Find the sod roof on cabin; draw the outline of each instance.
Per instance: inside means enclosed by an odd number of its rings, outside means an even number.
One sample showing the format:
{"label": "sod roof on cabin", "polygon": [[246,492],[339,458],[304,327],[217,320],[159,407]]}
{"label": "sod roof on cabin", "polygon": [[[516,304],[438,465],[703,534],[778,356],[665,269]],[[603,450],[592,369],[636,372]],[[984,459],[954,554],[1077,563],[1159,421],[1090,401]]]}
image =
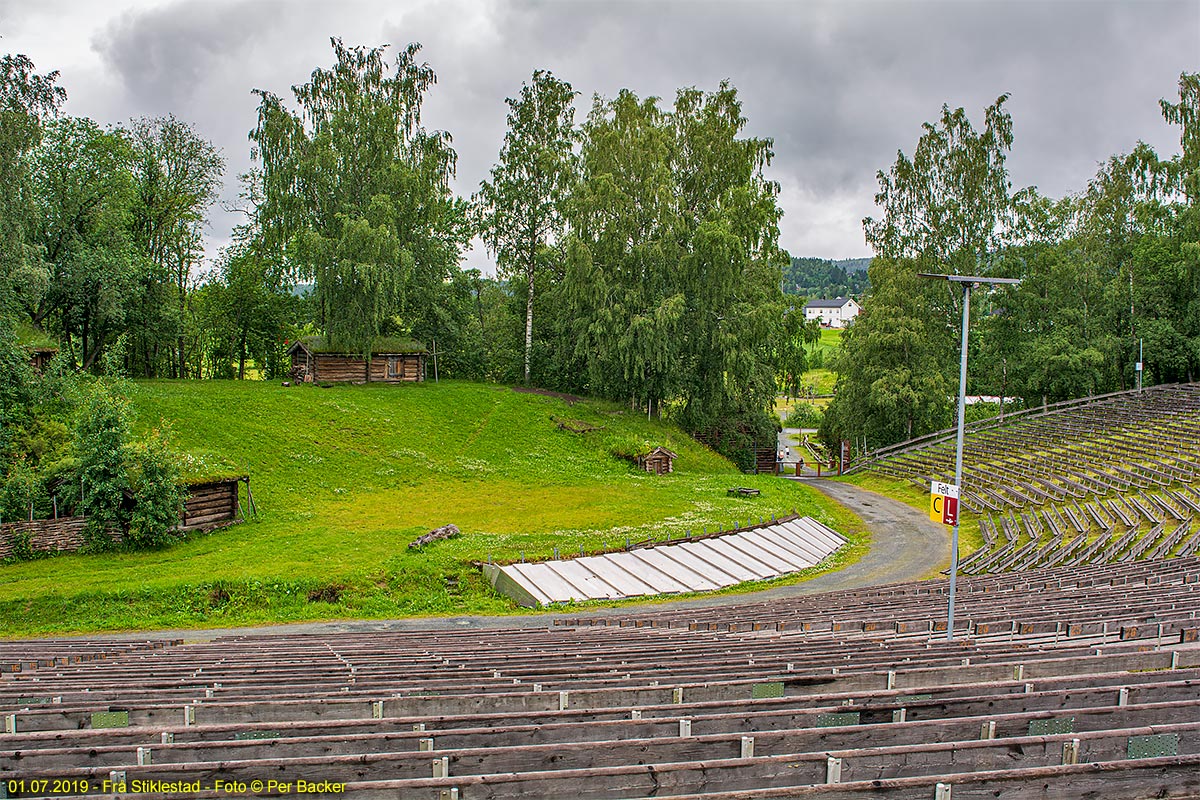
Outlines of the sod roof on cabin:
{"label": "sod roof on cabin", "polygon": [[[428,352],[425,345],[415,340],[401,337],[378,337],[373,340],[370,350],[371,354],[416,354]],[[342,347],[336,347],[323,336],[315,335],[302,337],[296,341],[312,353],[329,354],[359,354],[353,349]]]}
{"label": "sod roof on cabin", "polygon": [[14,334],[19,344],[30,350],[58,350],[59,346],[57,341],[44,332],[26,323],[20,323],[14,327]]}

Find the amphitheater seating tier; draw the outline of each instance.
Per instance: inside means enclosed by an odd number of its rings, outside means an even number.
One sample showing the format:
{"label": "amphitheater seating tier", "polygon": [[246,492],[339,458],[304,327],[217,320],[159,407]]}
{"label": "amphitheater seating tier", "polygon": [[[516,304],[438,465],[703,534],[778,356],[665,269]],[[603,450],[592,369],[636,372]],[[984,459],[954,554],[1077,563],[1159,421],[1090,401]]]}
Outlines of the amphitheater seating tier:
{"label": "amphitheater seating tier", "polygon": [[[946,581],[938,580],[708,608],[617,609],[520,627],[223,636],[206,642],[111,640],[91,651],[105,655],[85,662],[60,657],[70,642],[8,643],[25,657],[0,679],[0,772],[12,797],[52,777],[112,798],[178,781],[200,783],[194,797],[226,797],[216,781],[246,783],[245,795],[280,796],[280,783],[344,783],[325,794],[369,798],[524,798],[947,797],[1018,796],[1052,787],[1054,797],[1104,797],[1185,796],[1200,767],[1200,559],[1176,558],[1010,572],[962,579],[954,641],[945,634]],[[180,796],[178,791],[145,791],[141,798]]]}

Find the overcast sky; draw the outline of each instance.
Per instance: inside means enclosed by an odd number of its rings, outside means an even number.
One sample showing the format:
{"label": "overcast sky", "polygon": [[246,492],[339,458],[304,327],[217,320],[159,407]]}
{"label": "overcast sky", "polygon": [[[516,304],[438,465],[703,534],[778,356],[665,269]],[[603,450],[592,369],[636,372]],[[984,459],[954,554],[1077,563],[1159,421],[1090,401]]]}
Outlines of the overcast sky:
{"label": "overcast sky", "polygon": [[[711,89],[728,77],[739,91],[750,134],[775,139],[775,158],[768,175],[781,184],[782,246],[795,255],[841,258],[868,255],[860,219],[872,213],[877,171],[891,166],[899,149],[911,154],[924,121],[936,119],[943,103],[966,108],[978,127],[984,107],[1008,91],[1016,141],[1008,164],[1015,186],[1034,185],[1053,197],[1081,190],[1102,161],[1142,139],[1164,154],[1178,152],[1178,134],[1162,122],[1157,100],[1176,97],[1179,72],[1200,70],[1200,0],[871,2],[864,0],[833,2],[488,2],[484,0],[297,1],[275,0],[0,0],[0,53],[25,53],[42,72],[57,69],[68,93],[67,112],[107,123],[174,113],[220,147],[228,163],[225,199],[237,199],[236,175],[250,167],[248,133],[256,121],[255,87],[292,99],[290,88],[333,62],[329,36],[364,45],[423,43],[422,55],[439,77],[425,105],[425,125],[451,132],[459,157],[457,192],[470,195],[494,163],[505,131],[506,99],[537,69],[549,69],[581,93],[581,119],[594,93],[611,96],[623,88],[671,100],[679,86]],[[208,242],[210,258],[225,243],[238,215],[214,208]],[[478,247],[466,261],[489,272],[490,258]]]}

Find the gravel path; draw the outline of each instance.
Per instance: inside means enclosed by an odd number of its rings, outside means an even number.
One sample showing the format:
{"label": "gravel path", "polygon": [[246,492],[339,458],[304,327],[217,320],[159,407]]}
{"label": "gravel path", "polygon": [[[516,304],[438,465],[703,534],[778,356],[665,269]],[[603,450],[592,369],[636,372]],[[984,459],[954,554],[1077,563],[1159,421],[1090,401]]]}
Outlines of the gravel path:
{"label": "gravel path", "polygon": [[829,591],[936,577],[939,571],[949,568],[951,529],[931,520],[924,514],[901,502],[850,484],[826,480],[808,480],[809,484],[848,508],[862,519],[872,533],[871,549],[861,560],[837,572],[818,577],[794,588],[816,587],[811,591]]}

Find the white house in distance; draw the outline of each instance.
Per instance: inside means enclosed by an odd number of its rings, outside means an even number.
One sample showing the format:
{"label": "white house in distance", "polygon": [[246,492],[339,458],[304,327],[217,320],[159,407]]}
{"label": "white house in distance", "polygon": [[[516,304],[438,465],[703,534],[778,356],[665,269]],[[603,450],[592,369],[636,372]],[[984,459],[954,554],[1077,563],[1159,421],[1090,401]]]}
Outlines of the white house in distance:
{"label": "white house in distance", "polygon": [[840,297],[831,300],[827,299],[819,299],[808,302],[803,308],[806,321],[819,319],[824,326],[835,328],[842,328],[860,313],[861,308],[854,300],[849,298]]}

